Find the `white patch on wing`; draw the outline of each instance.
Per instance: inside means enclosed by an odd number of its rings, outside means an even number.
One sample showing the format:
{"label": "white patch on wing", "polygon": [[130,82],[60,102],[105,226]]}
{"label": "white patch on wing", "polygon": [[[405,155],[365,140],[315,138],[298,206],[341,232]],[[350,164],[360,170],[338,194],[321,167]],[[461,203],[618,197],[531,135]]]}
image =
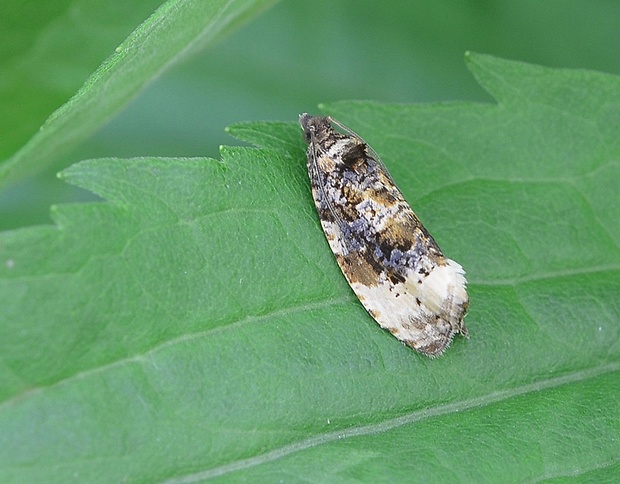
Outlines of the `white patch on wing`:
{"label": "white patch on wing", "polygon": [[426,308],[432,313],[440,313],[457,304],[461,307],[468,299],[467,293],[465,288],[466,282],[464,275],[464,271],[460,265],[451,259],[445,259],[446,265],[440,266],[436,266],[427,277],[422,280],[422,284],[417,284],[419,293],[418,297]]}
{"label": "white patch on wing", "polygon": [[321,224],[329,244],[332,251],[335,255],[340,255],[344,256],[348,254],[348,250],[344,244],[342,234],[340,228],[337,224],[327,220],[321,220]]}
{"label": "white patch on wing", "polygon": [[449,341],[452,334],[459,331],[459,327],[468,298],[466,290],[466,282],[462,267],[454,261],[446,258],[446,264],[437,266],[419,283],[418,275],[412,272],[404,283],[393,283],[385,279],[373,287],[353,282],[352,287],[365,307],[383,328],[387,329],[399,339],[409,343],[413,342],[416,348],[430,345],[443,335]]}

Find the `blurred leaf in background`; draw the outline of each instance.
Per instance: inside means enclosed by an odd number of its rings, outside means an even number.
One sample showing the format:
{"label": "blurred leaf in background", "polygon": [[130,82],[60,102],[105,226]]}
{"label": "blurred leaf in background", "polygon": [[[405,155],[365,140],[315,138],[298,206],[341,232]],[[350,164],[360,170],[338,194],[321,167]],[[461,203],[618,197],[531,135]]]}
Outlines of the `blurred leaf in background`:
{"label": "blurred leaf in background", "polygon": [[[233,141],[223,133],[224,127],[239,120],[294,119],[300,111],[312,111],[318,103],[342,99],[368,99],[393,102],[441,101],[463,99],[490,100],[469,76],[462,60],[466,49],[556,67],[582,67],[620,74],[620,59],[618,55],[620,4],[614,1],[556,0],[541,2],[535,0],[382,2],[345,0],[339,2],[290,0],[281,2],[203,53],[168,71],[96,134],[60,158],[45,174],[0,191],[0,229],[49,222],[49,204],[90,196],[54,179],[55,172],[75,161],[98,156],[185,155],[217,155],[217,145]],[[52,112],[68,99],[108,55],[158,6],[156,1],[125,2],[60,0],[43,4],[6,0],[0,18],[0,152],[4,158],[22,146]],[[192,2],[167,2],[169,8],[187,5]]]}
{"label": "blurred leaf in background", "polygon": [[[206,45],[211,45],[225,33],[271,4],[274,0],[214,0],[207,2],[196,0],[170,1],[162,5],[130,34],[92,74],[75,94],[51,114],[36,132],[16,151],[9,156],[12,147],[4,148],[6,158],[0,165],[0,186],[43,170],[85,139],[117,112],[147,84],[176,60]],[[89,26],[80,20],[84,17],[97,19],[101,9],[108,24],[123,23],[120,17],[126,14],[125,9],[102,8],[96,3],[77,2],[63,7],[48,23],[41,21],[41,36],[26,49],[22,57],[7,58],[3,94],[7,105],[12,106],[4,124],[12,127],[13,135],[6,138],[19,146],[21,136],[38,124],[39,112],[20,112],[25,99],[30,100],[32,81],[36,79],[42,88],[35,93],[45,98],[48,91],[56,98],[62,98],[71,94],[67,86],[73,85],[83,72],[68,69],[63,50],[58,45],[62,40],[71,41],[81,47],[77,33]],[[68,74],[64,86],[53,76],[47,79],[38,68],[42,64],[51,66],[51,71],[61,78],[66,69]],[[87,62],[83,59],[97,54],[97,49],[85,44],[86,54],[76,60],[76,65],[83,67]],[[28,23],[22,22],[14,29],[20,33],[28,30]],[[36,18],[38,12],[33,8],[29,13]],[[29,195],[28,191],[21,190],[21,195]],[[21,115],[11,116],[11,110]],[[110,33],[108,40],[116,33]]]}

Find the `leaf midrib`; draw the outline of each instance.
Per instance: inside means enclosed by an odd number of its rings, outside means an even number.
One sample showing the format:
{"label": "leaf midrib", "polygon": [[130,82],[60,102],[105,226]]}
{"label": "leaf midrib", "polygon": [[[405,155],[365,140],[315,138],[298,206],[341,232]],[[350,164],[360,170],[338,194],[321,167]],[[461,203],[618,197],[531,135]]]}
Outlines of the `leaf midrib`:
{"label": "leaf midrib", "polygon": [[[148,361],[148,355],[156,353],[164,349],[193,339],[207,336],[218,332],[236,330],[242,325],[294,313],[298,311],[305,312],[314,309],[322,309],[351,301],[351,295],[344,297],[330,298],[309,303],[296,304],[261,314],[249,314],[235,321],[222,325],[218,325],[203,331],[184,334],[166,341],[153,347],[140,355],[134,355],[111,362],[98,367],[81,371],[48,385],[31,388],[27,391],[16,395],[0,403],[0,411],[17,401],[46,389],[69,384],[72,380],[81,379],[117,367],[134,362]],[[360,427],[359,429],[378,429],[387,424],[385,429],[373,431],[374,433],[381,432],[402,424],[420,420],[427,416],[442,415],[451,411],[460,411],[478,406],[482,406],[533,391],[537,391],[584,379],[578,375],[587,374],[591,377],[597,376],[603,373],[620,370],[620,361],[582,370],[559,377],[541,381],[508,390],[497,392],[453,403],[425,409],[424,411],[416,411],[380,424]],[[340,437],[357,435],[356,429],[352,429],[350,434],[346,432],[334,432]],[[505,285],[514,285],[514,279],[510,279]],[[320,440],[320,435],[307,441]],[[394,425],[390,422],[402,422]],[[620,270],[619,267],[611,270]],[[367,434],[363,431],[360,435]],[[598,272],[594,270],[587,272]],[[333,434],[324,434],[328,436]]]}
{"label": "leaf midrib", "polygon": [[27,391],[18,394],[0,403],[0,412],[5,408],[22,399],[48,389],[70,384],[73,380],[82,379],[121,366],[133,363],[139,363],[151,360],[149,356],[172,346],[198,338],[205,337],[225,331],[235,331],[244,324],[260,322],[262,320],[280,317],[297,312],[305,313],[310,311],[344,304],[353,300],[352,294],[343,297],[322,299],[310,302],[299,303],[260,314],[248,314],[237,320],[228,323],[216,325],[206,330],[183,334],[163,342],[138,355],[132,355],[92,368],[87,369],[58,380],[48,385],[29,388]]}
{"label": "leaf midrib", "polygon": [[187,483],[217,477],[236,471],[267,463],[300,451],[346,438],[371,435],[385,432],[395,428],[430,418],[486,406],[527,394],[554,388],[568,384],[583,381],[609,373],[620,371],[620,362],[612,362],[585,369],[578,370],[558,377],[550,378],[506,390],[497,391],[481,396],[455,402],[414,411],[398,417],[374,424],[320,434],[304,440],[286,445],[263,454],[181,477],[177,477],[164,481],[167,484]]}

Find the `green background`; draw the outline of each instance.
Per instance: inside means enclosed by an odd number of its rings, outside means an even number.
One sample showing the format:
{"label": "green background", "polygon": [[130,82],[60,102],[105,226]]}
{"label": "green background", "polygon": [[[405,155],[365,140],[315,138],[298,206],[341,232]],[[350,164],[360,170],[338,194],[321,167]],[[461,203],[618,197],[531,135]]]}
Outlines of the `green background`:
{"label": "green background", "polygon": [[[215,45],[192,55],[170,68],[92,136],[61,157],[41,176],[1,189],[0,194],[0,229],[49,222],[49,205],[63,201],[87,199],[91,196],[56,180],[55,173],[77,160],[102,156],[217,156],[218,145],[236,143],[223,129],[234,122],[256,120],[295,120],[300,111],[316,112],[318,103],[346,99],[364,99],[398,103],[465,100],[491,101],[489,96],[478,86],[463,62],[464,52],[468,50],[554,67],[585,68],[620,74],[620,29],[616,28],[620,17],[620,4],[614,1],[538,0],[480,1],[441,0],[436,2],[312,1],[292,0],[279,3],[223,37]],[[120,2],[55,0],[43,3],[5,2],[0,27],[0,103],[10,108],[0,110],[0,157],[6,157],[22,146],[56,108],[69,99],[100,63],[159,5],[157,1]]]}

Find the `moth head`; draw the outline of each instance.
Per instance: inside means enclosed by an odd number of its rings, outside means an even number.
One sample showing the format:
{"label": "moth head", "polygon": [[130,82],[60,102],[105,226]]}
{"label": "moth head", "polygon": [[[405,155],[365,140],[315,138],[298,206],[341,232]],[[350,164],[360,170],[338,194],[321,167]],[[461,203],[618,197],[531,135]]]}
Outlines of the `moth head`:
{"label": "moth head", "polygon": [[307,143],[310,143],[316,141],[320,142],[333,132],[331,125],[331,117],[312,116],[307,113],[304,113],[299,116],[299,121],[304,133],[304,138]]}

